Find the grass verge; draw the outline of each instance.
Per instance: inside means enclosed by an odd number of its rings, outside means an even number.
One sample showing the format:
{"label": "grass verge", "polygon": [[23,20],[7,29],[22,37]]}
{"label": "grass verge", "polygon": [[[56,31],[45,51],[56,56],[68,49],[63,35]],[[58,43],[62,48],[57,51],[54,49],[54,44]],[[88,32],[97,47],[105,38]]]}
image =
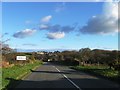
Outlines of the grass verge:
{"label": "grass verge", "polygon": [[120,80],[119,73],[117,70],[109,69],[108,67],[104,66],[71,66],[70,68],[81,71],[94,75],[100,77],[108,79],[116,82],[120,84]]}
{"label": "grass verge", "polygon": [[18,81],[22,79],[26,74],[30,73],[30,69],[34,69],[38,66],[42,64],[42,62],[37,60],[35,60],[34,63],[27,63],[27,64],[22,66],[20,65],[16,65],[12,67],[8,68],[3,68],[2,71],[2,89],[5,90],[10,87],[13,87],[10,85],[14,85],[16,83],[12,82],[12,83],[9,81],[14,80],[14,81],[17,80],[15,81],[19,80]]}

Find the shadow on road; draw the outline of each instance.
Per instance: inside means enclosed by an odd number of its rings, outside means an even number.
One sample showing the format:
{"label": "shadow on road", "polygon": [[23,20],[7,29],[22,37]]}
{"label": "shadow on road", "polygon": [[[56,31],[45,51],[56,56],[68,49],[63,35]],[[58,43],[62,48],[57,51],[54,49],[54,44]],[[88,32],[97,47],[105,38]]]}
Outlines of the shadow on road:
{"label": "shadow on road", "polygon": [[67,72],[63,72],[53,71],[38,71],[30,69],[31,72],[42,73],[47,73],[60,74],[71,74]]}
{"label": "shadow on road", "polygon": [[34,81],[30,80],[17,80],[10,78],[5,78],[10,81],[9,85],[5,87],[7,88],[3,90],[13,90],[24,89],[28,89],[32,90],[30,89],[35,90],[52,89],[56,90],[56,88],[59,89],[65,89],[78,90],[76,87],[71,85],[71,83],[70,83],[63,78],[56,80],[48,80],[40,81],[36,81],[32,80]]}
{"label": "shadow on road", "polygon": [[[61,78],[57,80],[49,80],[49,81],[47,80],[39,81],[23,80],[17,80],[10,78],[5,78],[10,81],[9,85],[5,88],[8,88],[5,90],[14,90],[23,89],[38,90],[39,88],[39,90],[43,89],[41,90],[46,89],[54,89],[54,90],[58,89],[62,90],[63,89],[76,90],[80,90],[78,89],[72,84],[68,81],[66,80],[65,82],[65,78]],[[111,87],[111,85],[106,83],[106,84],[104,83],[105,84],[100,84],[103,83],[99,81],[99,79],[77,79],[73,78],[72,80],[76,82],[73,83],[75,83],[83,90],[120,90],[120,87],[112,85]]]}

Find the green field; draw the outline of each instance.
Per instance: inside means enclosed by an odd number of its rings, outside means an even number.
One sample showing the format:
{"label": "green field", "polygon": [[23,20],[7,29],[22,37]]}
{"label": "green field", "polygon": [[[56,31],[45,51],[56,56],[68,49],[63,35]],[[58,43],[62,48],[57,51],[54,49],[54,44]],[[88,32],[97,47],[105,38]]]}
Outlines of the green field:
{"label": "green field", "polygon": [[118,78],[119,80],[119,72],[117,70],[109,69],[109,67],[105,66],[72,66],[71,68],[81,71],[90,73],[91,74],[98,75],[96,76],[101,76],[108,79],[118,82],[119,82]]}
{"label": "green field", "polygon": [[37,60],[35,61],[33,62],[35,63],[28,63],[25,65],[20,66],[22,65],[16,65],[12,67],[8,68],[3,68],[2,71],[2,88],[6,88],[10,86],[10,79],[17,80],[23,79],[22,78],[22,77],[29,73],[30,73],[30,69],[33,69],[42,64],[42,62]]}
{"label": "green field", "polygon": [[2,68],[0,68],[0,90],[1,90],[2,86]]}

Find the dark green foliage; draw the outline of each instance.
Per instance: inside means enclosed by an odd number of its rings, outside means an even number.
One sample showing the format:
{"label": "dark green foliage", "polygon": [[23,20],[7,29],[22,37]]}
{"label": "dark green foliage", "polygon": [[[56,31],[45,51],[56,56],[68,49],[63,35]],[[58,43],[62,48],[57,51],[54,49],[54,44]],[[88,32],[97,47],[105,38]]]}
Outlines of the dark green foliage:
{"label": "dark green foliage", "polygon": [[84,65],[82,66],[87,65],[93,65],[93,64],[98,66],[101,65],[105,65],[109,66],[110,69],[119,70],[120,70],[120,51],[114,50],[115,51],[104,50],[96,49],[92,50],[88,48],[83,48],[78,51],[67,51],[59,52],[57,51],[52,53],[48,53],[46,58],[48,59],[52,59],[52,61],[63,61],[67,63],[68,64],[72,65],[72,62],[74,65],[74,62],[77,62],[76,66],[77,65],[79,61],[79,65]]}

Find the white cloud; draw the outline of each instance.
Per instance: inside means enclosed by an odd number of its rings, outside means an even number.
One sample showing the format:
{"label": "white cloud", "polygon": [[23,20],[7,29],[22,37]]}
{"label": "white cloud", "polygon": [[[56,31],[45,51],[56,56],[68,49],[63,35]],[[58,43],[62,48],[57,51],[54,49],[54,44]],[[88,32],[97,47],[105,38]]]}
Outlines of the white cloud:
{"label": "white cloud", "polygon": [[92,16],[92,18],[96,18],[96,16]]}
{"label": "white cloud", "polygon": [[27,43],[25,44],[21,44],[24,46],[38,46],[35,44]]}
{"label": "white cloud", "polygon": [[41,19],[41,22],[45,23],[49,22],[52,17],[53,16],[49,15],[44,17]]}
{"label": "white cloud", "polygon": [[55,32],[53,33],[48,33],[47,36],[48,39],[59,39],[64,37],[65,35],[65,33],[63,32]]}
{"label": "white cloud", "polygon": [[45,24],[41,24],[40,26],[40,30],[44,30],[49,28],[49,26]]}
{"label": "white cloud", "polygon": [[24,29],[26,30],[19,31],[13,34],[13,37],[18,38],[23,38],[33,35],[36,31],[37,30],[28,29]]}
{"label": "white cloud", "polygon": [[105,3],[104,7],[102,8],[104,9],[103,12],[103,14],[107,17],[105,18],[114,17],[116,19],[118,19],[118,3],[116,2],[108,2],[110,3]]}
{"label": "white cloud", "polygon": [[61,4],[57,5],[56,9],[55,7],[55,12],[60,12],[64,10],[65,10],[66,6],[65,7],[65,2],[64,2]]}
{"label": "white cloud", "polygon": [[93,16],[88,22],[86,26],[84,26],[80,29],[80,33],[81,32],[85,34],[104,34],[104,35],[108,34],[112,34],[113,36],[113,34],[118,32],[118,3],[108,2],[110,3],[107,2],[103,8],[104,9],[102,15]]}
{"label": "white cloud", "polygon": [[30,24],[33,23],[29,20],[26,20],[25,23],[26,24]]}

